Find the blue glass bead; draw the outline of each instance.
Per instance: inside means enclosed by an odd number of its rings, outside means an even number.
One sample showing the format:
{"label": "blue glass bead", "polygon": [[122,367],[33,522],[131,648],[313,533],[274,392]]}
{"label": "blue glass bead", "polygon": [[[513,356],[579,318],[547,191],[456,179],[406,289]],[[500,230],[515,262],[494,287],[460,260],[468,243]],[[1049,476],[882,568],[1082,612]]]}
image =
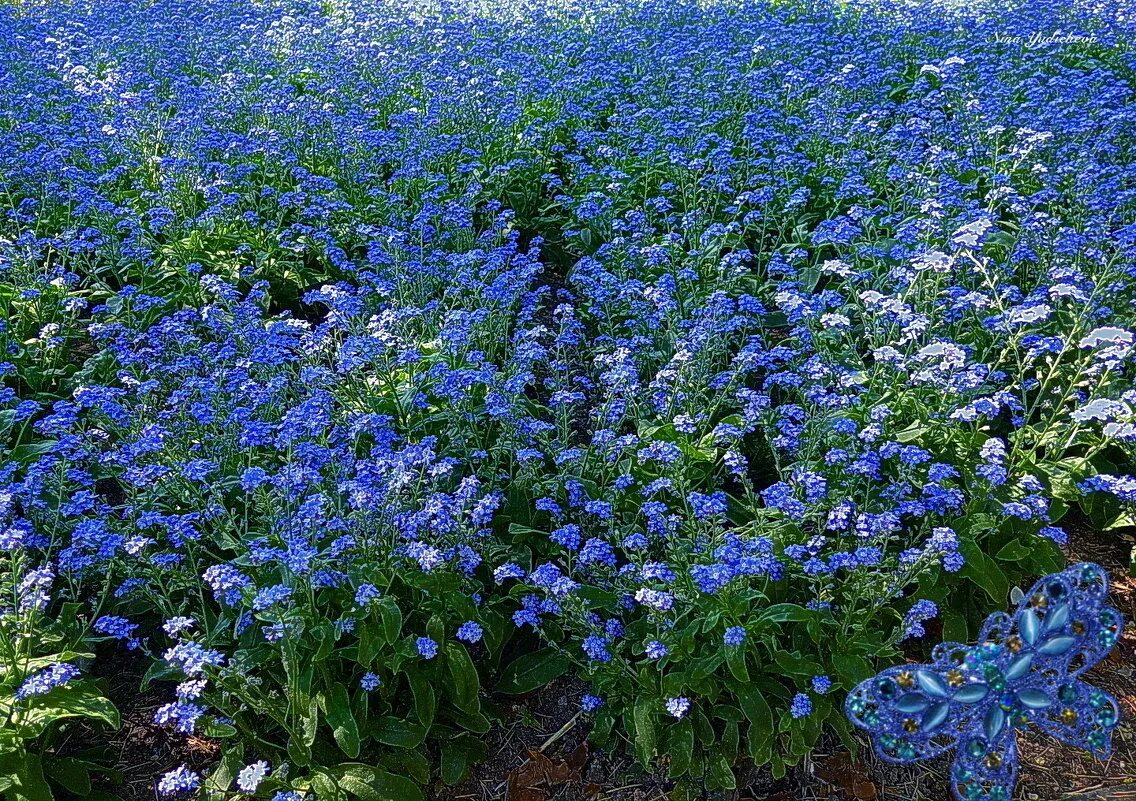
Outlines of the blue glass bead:
{"label": "blue glass bead", "polygon": [[1043,691],[1038,689],[1029,688],[1022,690],[1017,693],[1017,702],[1023,706],[1030,709],[1041,709],[1050,706],[1055,702]]}
{"label": "blue glass bead", "polygon": [[1018,627],[1022,638],[1027,644],[1032,645],[1036,643],[1041,630],[1040,622],[1037,616],[1032,609],[1027,608],[1020,613],[1018,619]]}
{"label": "blue glass bead", "polygon": [[977,703],[985,698],[989,691],[989,685],[982,683],[973,683],[960,688],[954,695],[953,700],[960,703],[969,704]]}
{"label": "blue glass bead", "polygon": [[984,670],[984,676],[991,690],[995,692],[1000,692],[1004,690],[1006,686],[1006,680],[1002,672],[994,665],[987,665]]}
{"label": "blue glass bead", "polygon": [[1002,730],[1006,722],[1006,715],[1002,708],[998,706],[992,706],[983,719],[983,730],[987,739],[994,740]]}
{"label": "blue glass bead", "polygon": [[1051,637],[1042,644],[1038,649],[1038,654],[1049,655],[1059,655],[1067,652],[1076,644],[1076,637],[1059,635]]}
{"label": "blue glass bead", "polygon": [[1071,684],[1064,684],[1059,687],[1058,691],[1058,698],[1066,704],[1072,704],[1077,698],[1077,693],[1075,687]]}
{"label": "blue glass bead", "polygon": [[943,698],[949,696],[949,689],[945,682],[936,674],[929,671],[918,671],[916,674],[916,679],[919,686],[925,693],[934,697]]}
{"label": "blue glass bead", "polygon": [[898,688],[895,682],[890,679],[884,679],[878,682],[876,689],[879,696],[885,700],[891,700],[897,695]]}
{"label": "blue glass bead", "polygon": [[1070,616],[1070,609],[1068,605],[1062,605],[1049,611],[1045,619],[1043,629],[1047,633],[1058,629],[1062,627],[1067,623]]}
{"label": "blue glass bead", "polygon": [[924,714],[921,721],[921,726],[924,732],[930,732],[936,729],[944,723],[949,715],[950,705],[948,702],[939,702],[927,710]]}
{"label": "blue glass bead", "polygon": [[969,740],[965,747],[966,754],[975,759],[981,758],[987,753],[988,745],[984,739],[975,737]]}
{"label": "blue glass bead", "polygon": [[1034,657],[1033,653],[1027,653],[1016,657],[1007,667],[1005,674],[1006,680],[1013,681],[1025,675],[1029,670],[1032,665]]}
{"label": "blue glass bead", "polygon": [[906,713],[910,713],[921,712],[930,705],[930,701],[924,695],[917,693],[907,693],[899,698],[895,705],[896,710]]}
{"label": "blue glass bead", "polygon": [[1004,786],[999,785],[991,788],[988,794],[989,801],[1008,801],[1009,797],[1009,794],[1007,790]]}

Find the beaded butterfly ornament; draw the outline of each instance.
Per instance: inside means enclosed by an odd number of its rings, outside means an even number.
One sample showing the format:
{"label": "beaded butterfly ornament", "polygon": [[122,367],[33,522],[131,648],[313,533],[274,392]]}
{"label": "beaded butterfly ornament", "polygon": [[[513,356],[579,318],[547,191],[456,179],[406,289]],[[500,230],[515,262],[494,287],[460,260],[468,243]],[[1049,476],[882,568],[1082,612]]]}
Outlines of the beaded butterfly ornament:
{"label": "beaded butterfly ornament", "polygon": [[1119,719],[1119,707],[1114,697],[1081,681],[1079,677],[1106,656],[1122,635],[1123,617],[1106,603],[1108,586],[1106,572],[1096,564],[1082,563],[1040,580],[1022,600],[1013,616],[1000,611],[987,617],[977,644],[940,643],[932,652],[933,663],[892,667],[859,684],[848,696],[844,710],[852,722],[870,733],[879,757],[893,763],[910,763],[956,749],[951,779],[953,796],[961,801],[1010,801],[1018,772],[1016,730],[1032,724],[1066,744],[1083,748],[1102,758],[1111,752],[1111,735]]}

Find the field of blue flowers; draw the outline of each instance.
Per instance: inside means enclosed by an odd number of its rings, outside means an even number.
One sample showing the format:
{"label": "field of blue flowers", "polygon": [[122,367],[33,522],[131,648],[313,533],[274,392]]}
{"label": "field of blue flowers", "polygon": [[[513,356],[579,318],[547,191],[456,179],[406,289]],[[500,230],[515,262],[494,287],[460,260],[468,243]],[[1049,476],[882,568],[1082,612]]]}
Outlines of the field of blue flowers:
{"label": "field of blue flowers", "polygon": [[[0,794],[10,801],[117,797],[113,769],[54,745],[77,724],[93,743],[120,722],[98,665],[133,656],[167,698],[153,722],[221,745],[212,764],[171,765],[149,785],[160,796],[321,801],[416,801],[462,783],[483,759],[504,707],[565,676],[586,684],[577,719],[593,745],[665,773],[677,798],[733,790],[742,763],[783,776],[825,741],[859,744],[843,709],[848,691],[880,669],[926,655],[939,639],[974,642],[984,615],[1009,606],[1013,589],[1066,566],[1070,520],[1114,538],[1136,524],[1136,12],[1127,0],[430,0],[0,0]],[[957,777],[954,792],[982,801],[1005,801],[998,787]]]}

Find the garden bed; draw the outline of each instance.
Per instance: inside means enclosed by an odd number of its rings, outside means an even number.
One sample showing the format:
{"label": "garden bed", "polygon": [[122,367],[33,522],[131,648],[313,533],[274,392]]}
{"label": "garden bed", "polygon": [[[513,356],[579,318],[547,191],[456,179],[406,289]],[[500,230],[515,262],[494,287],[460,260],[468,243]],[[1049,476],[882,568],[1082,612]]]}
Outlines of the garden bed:
{"label": "garden bed", "polygon": [[1125,792],[1133,745],[1132,549],[1136,518],[1136,21],[1125,2],[838,0],[325,0],[0,0],[0,793],[8,801],[161,797],[218,801],[403,801],[868,797],[986,800]]}

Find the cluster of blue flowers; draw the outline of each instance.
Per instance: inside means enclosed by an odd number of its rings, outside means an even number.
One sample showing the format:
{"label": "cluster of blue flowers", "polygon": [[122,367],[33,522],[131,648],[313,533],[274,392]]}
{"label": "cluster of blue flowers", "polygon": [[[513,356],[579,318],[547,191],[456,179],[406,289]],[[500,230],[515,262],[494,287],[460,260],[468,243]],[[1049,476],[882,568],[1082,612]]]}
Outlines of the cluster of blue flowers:
{"label": "cluster of blue flowers", "polygon": [[[1136,25],[1124,2],[909,3],[902,0],[848,2],[493,2],[134,0],[67,4],[0,4],[0,349],[0,435],[0,579],[13,585],[11,619],[80,602],[93,636],[148,655],[178,684],[155,720],[180,731],[245,737],[261,758],[240,774],[241,787],[296,793],[330,748],[424,785],[433,767],[407,756],[429,736],[459,768],[492,722],[483,687],[525,692],[527,678],[574,670],[591,685],[580,702],[600,743],[622,724],[645,760],[669,746],[694,755],[674,770],[726,787],[739,754],[785,771],[831,726],[846,729],[835,697],[920,640],[934,618],[958,641],[1017,584],[1064,565],[1062,517],[1075,505],[1101,527],[1120,521],[1136,500],[1130,469],[1136,438],[1136,161],[1131,42]],[[66,663],[20,679],[24,697],[70,681]],[[192,792],[202,779],[186,767],[161,779],[162,793]],[[1020,43],[1057,29],[1079,35],[1033,48]]]}

